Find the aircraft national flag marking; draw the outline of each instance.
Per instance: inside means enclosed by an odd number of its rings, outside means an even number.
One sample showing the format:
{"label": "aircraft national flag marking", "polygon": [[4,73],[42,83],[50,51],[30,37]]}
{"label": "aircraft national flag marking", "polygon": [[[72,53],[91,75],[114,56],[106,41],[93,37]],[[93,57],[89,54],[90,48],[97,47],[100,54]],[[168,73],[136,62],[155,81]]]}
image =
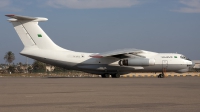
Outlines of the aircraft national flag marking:
{"label": "aircraft national flag marking", "polygon": [[38,34],[38,37],[42,37],[42,35],[40,34]]}

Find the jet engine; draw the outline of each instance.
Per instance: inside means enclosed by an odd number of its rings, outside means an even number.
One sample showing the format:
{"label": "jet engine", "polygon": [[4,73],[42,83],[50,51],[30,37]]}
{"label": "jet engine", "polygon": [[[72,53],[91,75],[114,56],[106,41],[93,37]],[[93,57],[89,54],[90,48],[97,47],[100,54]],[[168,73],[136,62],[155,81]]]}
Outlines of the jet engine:
{"label": "jet engine", "polygon": [[121,60],[119,62],[120,67],[121,66],[150,66],[155,65],[155,59],[141,58],[129,58]]}

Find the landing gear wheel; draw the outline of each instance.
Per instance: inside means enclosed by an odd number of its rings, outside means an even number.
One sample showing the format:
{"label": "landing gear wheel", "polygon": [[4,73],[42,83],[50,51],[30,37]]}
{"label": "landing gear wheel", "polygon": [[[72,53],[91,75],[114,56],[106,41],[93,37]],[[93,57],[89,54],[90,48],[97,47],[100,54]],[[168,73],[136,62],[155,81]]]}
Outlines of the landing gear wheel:
{"label": "landing gear wheel", "polygon": [[111,74],[112,78],[120,78],[120,74],[112,74],[112,76]]}
{"label": "landing gear wheel", "polygon": [[161,78],[164,78],[165,77],[164,74],[161,74]]}
{"label": "landing gear wheel", "polygon": [[164,78],[164,74],[160,74],[159,73],[158,78]]}
{"label": "landing gear wheel", "polygon": [[104,74],[100,76],[102,76],[102,78],[109,78],[110,75],[108,74]]}

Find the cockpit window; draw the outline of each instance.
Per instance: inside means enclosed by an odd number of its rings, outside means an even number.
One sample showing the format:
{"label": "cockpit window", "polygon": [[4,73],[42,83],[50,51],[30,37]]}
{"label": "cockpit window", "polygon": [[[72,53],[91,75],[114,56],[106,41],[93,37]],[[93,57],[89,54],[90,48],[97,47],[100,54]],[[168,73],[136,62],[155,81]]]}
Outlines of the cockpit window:
{"label": "cockpit window", "polygon": [[181,55],[180,58],[183,59],[191,61],[190,59],[185,57],[186,56]]}
{"label": "cockpit window", "polygon": [[179,57],[182,59],[186,59],[186,57],[182,55]]}

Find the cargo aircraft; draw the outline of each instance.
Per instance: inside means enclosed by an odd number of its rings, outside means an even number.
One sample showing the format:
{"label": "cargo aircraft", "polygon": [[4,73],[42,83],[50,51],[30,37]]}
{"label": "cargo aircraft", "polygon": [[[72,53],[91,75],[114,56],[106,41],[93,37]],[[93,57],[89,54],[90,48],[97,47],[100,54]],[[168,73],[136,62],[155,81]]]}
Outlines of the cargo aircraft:
{"label": "cargo aircraft", "polygon": [[62,67],[68,69],[84,71],[85,72],[99,75],[103,78],[109,78],[110,76],[113,78],[118,78],[122,75],[133,72],[159,72],[158,78],[163,78],[166,72],[175,72],[182,73],[188,71],[189,67],[193,65],[192,61],[191,61],[181,54],[173,53],[159,53],[132,48],[130,49],[121,49],[107,52],[103,53],[89,53],[72,51],[61,47],[55,44],[41,28],[38,24],[38,22],[45,21],[49,20],[47,18],[39,17],[32,17],[16,15],[4,15],[11,18],[7,20],[12,23],[14,27],[24,46],[24,49],[20,53],[20,54],[36,60],[56,66]]}

